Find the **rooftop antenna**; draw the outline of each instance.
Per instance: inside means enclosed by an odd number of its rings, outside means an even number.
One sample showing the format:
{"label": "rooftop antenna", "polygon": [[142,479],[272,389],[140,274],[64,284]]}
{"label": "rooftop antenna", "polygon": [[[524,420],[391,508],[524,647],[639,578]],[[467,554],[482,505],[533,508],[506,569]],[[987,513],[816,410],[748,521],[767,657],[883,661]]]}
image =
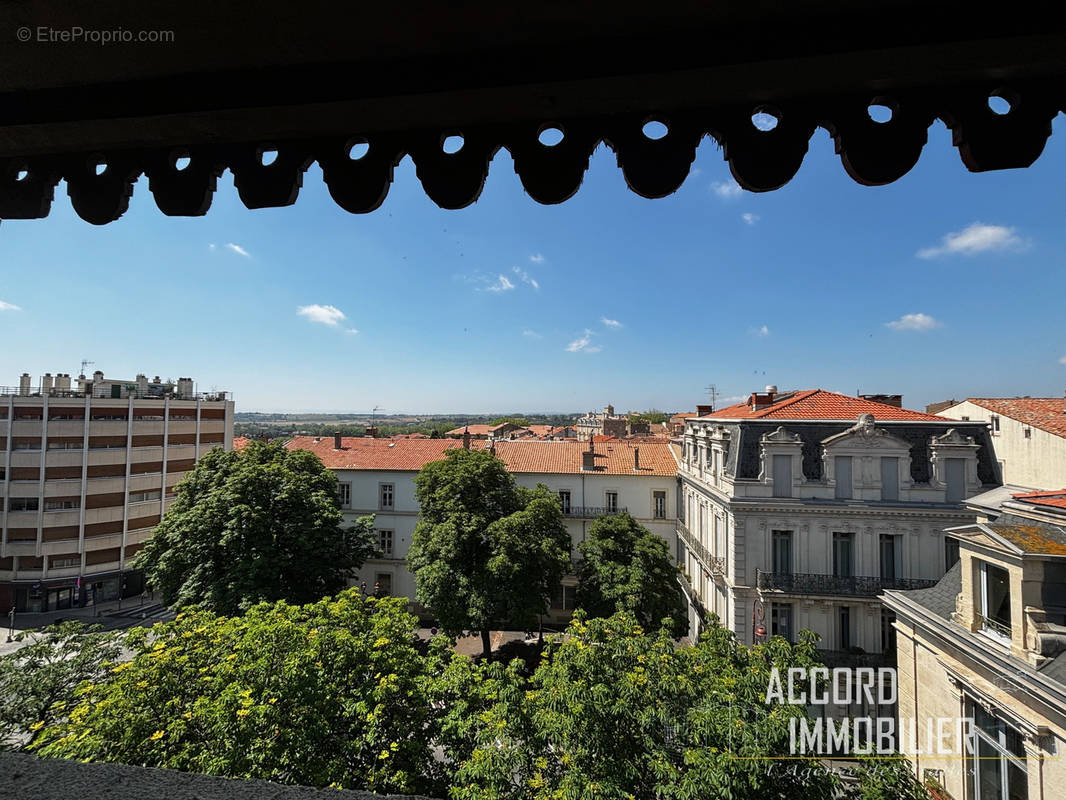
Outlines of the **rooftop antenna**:
{"label": "rooftop antenna", "polygon": [[85,375],[87,366],[95,365],[95,362],[88,360],[84,359],[81,361],[81,365],[79,375]]}
{"label": "rooftop antenna", "polygon": [[376,425],[377,414],[384,411],[385,409],[378,406],[372,407],[372,419],[374,424]]}
{"label": "rooftop antenna", "polygon": [[711,411],[715,410],[716,402],[718,394],[718,391],[715,384],[711,384],[704,388],[709,396],[711,404]]}

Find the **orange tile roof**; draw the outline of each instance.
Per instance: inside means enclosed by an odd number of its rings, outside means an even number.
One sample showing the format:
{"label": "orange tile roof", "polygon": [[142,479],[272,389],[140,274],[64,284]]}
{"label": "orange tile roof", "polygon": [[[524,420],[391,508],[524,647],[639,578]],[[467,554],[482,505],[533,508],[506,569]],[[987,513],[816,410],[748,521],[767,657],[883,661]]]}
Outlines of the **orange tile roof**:
{"label": "orange tile roof", "polygon": [[242,449],[249,444],[253,440],[248,437],[238,436],[233,438],[233,449],[238,450]]}
{"label": "orange tile roof", "polygon": [[1056,435],[1066,437],[1066,397],[1028,398],[967,398],[967,401],[983,407],[993,412]]}
{"label": "orange tile roof", "polygon": [[472,424],[467,426],[463,426],[449,431],[444,435],[451,436],[461,436],[467,429],[471,436],[487,436],[490,432],[494,430],[494,426],[486,424]]}
{"label": "orange tile roof", "polygon": [[1012,497],[1032,504],[1061,508],[1066,509],[1066,489],[1054,491],[1045,491],[1013,494]]}
{"label": "orange tile roof", "polygon": [[822,420],[853,420],[863,413],[874,414],[875,420],[896,421],[927,421],[944,422],[944,418],[922,412],[899,408],[886,404],[819,389],[788,393],[785,398],[757,411],[753,411],[750,402],[743,402],[719,410],[697,419],[799,419]]}
{"label": "orange tile roof", "polygon": [[[456,439],[400,440],[348,437],[342,438],[342,450],[335,450],[333,437],[297,436],[288,441],[285,446],[289,449],[304,449],[315,453],[329,469],[417,471],[426,464],[443,458],[447,450],[462,447],[462,442]],[[495,453],[513,473],[534,473],[581,474],[582,452],[588,448],[587,442],[530,440],[496,442]],[[596,445],[596,474],[666,476],[676,476],[678,462],[667,441],[620,442],[616,441]],[[487,449],[488,443],[483,440],[471,440],[471,449]],[[639,448],[640,472],[634,473],[634,451]]]}

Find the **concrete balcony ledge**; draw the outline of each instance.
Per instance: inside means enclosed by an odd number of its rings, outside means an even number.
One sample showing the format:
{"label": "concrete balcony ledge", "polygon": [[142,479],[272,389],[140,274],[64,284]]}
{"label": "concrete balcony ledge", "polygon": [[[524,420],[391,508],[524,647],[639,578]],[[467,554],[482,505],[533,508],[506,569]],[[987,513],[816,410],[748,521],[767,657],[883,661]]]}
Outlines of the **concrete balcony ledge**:
{"label": "concrete balcony ledge", "polygon": [[761,591],[779,591],[786,594],[860,596],[875,597],[886,590],[907,590],[928,588],[936,584],[936,580],[908,578],[895,578],[872,576],[841,576],[829,574],[783,573],[765,572],[757,569],[757,588]]}
{"label": "concrete balcony ledge", "polygon": [[355,790],[332,790],[283,785],[261,780],[239,780],[167,770],[106,763],[90,763],[53,759],[40,759],[24,753],[2,752],[0,756],[0,774],[5,775],[5,793],[10,792],[11,797],[33,798],[37,800],[69,800],[76,797],[94,797],[112,800],[142,800],[147,797],[163,797],[173,800],[293,800],[433,800],[424,796],[406,795],[381,795]]}

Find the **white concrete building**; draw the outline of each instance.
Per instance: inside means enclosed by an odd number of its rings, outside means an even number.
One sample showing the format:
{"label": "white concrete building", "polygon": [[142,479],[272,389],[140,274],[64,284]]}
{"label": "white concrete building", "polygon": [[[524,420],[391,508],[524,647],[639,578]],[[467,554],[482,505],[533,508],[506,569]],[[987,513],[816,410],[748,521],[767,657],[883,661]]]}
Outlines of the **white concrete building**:
{"label": "white concrete building", "polygon": [[941,416],[957,420],[986,422],[989,426],[996,457],[1000,464],[1004,482],[1053,490],[1066,486],[1066,398],[1045,398],[1019,397],[1015,398],[970,398],[937,412]]}
{"label": "white concrete building", "polygon": [[163,382],[140,375],[132,381],[108,379],[99,370],[90,378],[45,374],[34,387],[28,374],[21,375],[19,387],[0,387],[0,609],[34,612],[60,609],[142,591],[141,574],[128,571],[128,562],[150,536],[175,495],[175,486],[203,454],[215,447],[231,448],[233,436],[233,403],[224,392],[195,393],[192,379]]}
{"label": "white concrete building", "polygon": [[[677,449],[666,442],[598,442],[590,454],[588,443],[557,441],[505,441],[492,444],[496,456],[505,463],[520,485],[532,488],[540,482],[559,495],[571,540],[574,560],[578,557],[577,545],[585,538],[590,523],[600,514],[626,511],[668,543],[671,553],[678,552],[675,523],[677,514]],[[348,521],[373,513],[383,557],[367,560],[356,581],[372,591],[375,583],[388,594],[408,597],[415,604],[415,579],[404,563],[419,514],[414,479],[423,465],[443,458],[446,450],[464,446],[463,439],[393,440],[339,437],[295,437],[285,446],[314,452],[337,475],[343,512]],[[573,608],[575,579],[567,577],[552,604],[552,618],[563,620]],[[466,440],[470,448],[487,449],[491,443],[482,440]]]}
{"label": "white concrete building", "polygon": [[917,588],[931,585],[943,575],[952,556],[946,551],[942,529],[972,521],[975,516],[961,504],[964,499],[1000,482],[987,431],[982,423],[956,423],[893,405],[817,390],[781,393],[771,387],[742,403],[687,421],[680,470],[682,501],[678,528],[684,549],[685,585],[692,604],[691,628],[697,631],[712,612],[747,644],[778,634],[794,640],[802,628],[820,634],[824,659],[831,665],[876,665],[891,649],[891,619],[883,615],[877,596],[885,588]]}

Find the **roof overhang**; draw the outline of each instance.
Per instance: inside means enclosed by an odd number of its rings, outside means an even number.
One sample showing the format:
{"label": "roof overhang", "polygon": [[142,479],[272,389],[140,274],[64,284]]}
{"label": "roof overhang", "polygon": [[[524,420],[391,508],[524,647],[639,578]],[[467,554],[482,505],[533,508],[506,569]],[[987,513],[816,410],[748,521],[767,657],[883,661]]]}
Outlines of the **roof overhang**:
{"label": "roof overhang", "polygon": [[[493,154],[506,147],[527,193],[540,203],[560,203],[579,189],[593,149],[602,141],[613,149],[628,186],[643,197],[668,196],[684,181],[701,140],[714,138],[740,186],[753,191],[776,190],[797,173],[817,125],[829,129],[846,172],[865,186],[890,183],[914,167],[935,118],[947,123],[966,169],[980,171],[1028,166],[1039,156],[1066,95],[1066,29],[1056,4],[978,0],[822,0],[791,4],[768,0],[684,0],[655,7],[629,0],[520,4],[471,0],[462,4],[412,0],[402,5],[264,1],[254,7],[201,0],[172,4],[117,0],[57,4],[31,0],[0,6],[0,180],[0,218],[46,217],[58,182],[65,179],[74,210],[87,221],[103,225],[125,213],[134,182],[143,174],[158,207],[168,215],[204,215],[223,169],[232,171],[239,196],[249,209],[293,204],[307,168],[317,161],[334,201],[354,214],[371,211],[384,202],[398,161],[410,154],[427,195],[443,208],[462,208],[479,197]],[[752,113],[769,111],[779,120],[771,132],[755,128]],[[651,140],[641,129],[650,118],[668,125],[666,136]],[[987,105],[991,93],[1010,99],[1011,112],[998,116]],[[873,101],[893,109],[891,121],[875,122],[867,111]],[[562,142],[548,147],[537,139],[545,126],[563,131]],[[451,133],[463,136],[463,148],[446,154],[441,141]],[[348,156],[355,140],[370,144],[361,159]],[[264,164],[263,151],[278,153]]]}

